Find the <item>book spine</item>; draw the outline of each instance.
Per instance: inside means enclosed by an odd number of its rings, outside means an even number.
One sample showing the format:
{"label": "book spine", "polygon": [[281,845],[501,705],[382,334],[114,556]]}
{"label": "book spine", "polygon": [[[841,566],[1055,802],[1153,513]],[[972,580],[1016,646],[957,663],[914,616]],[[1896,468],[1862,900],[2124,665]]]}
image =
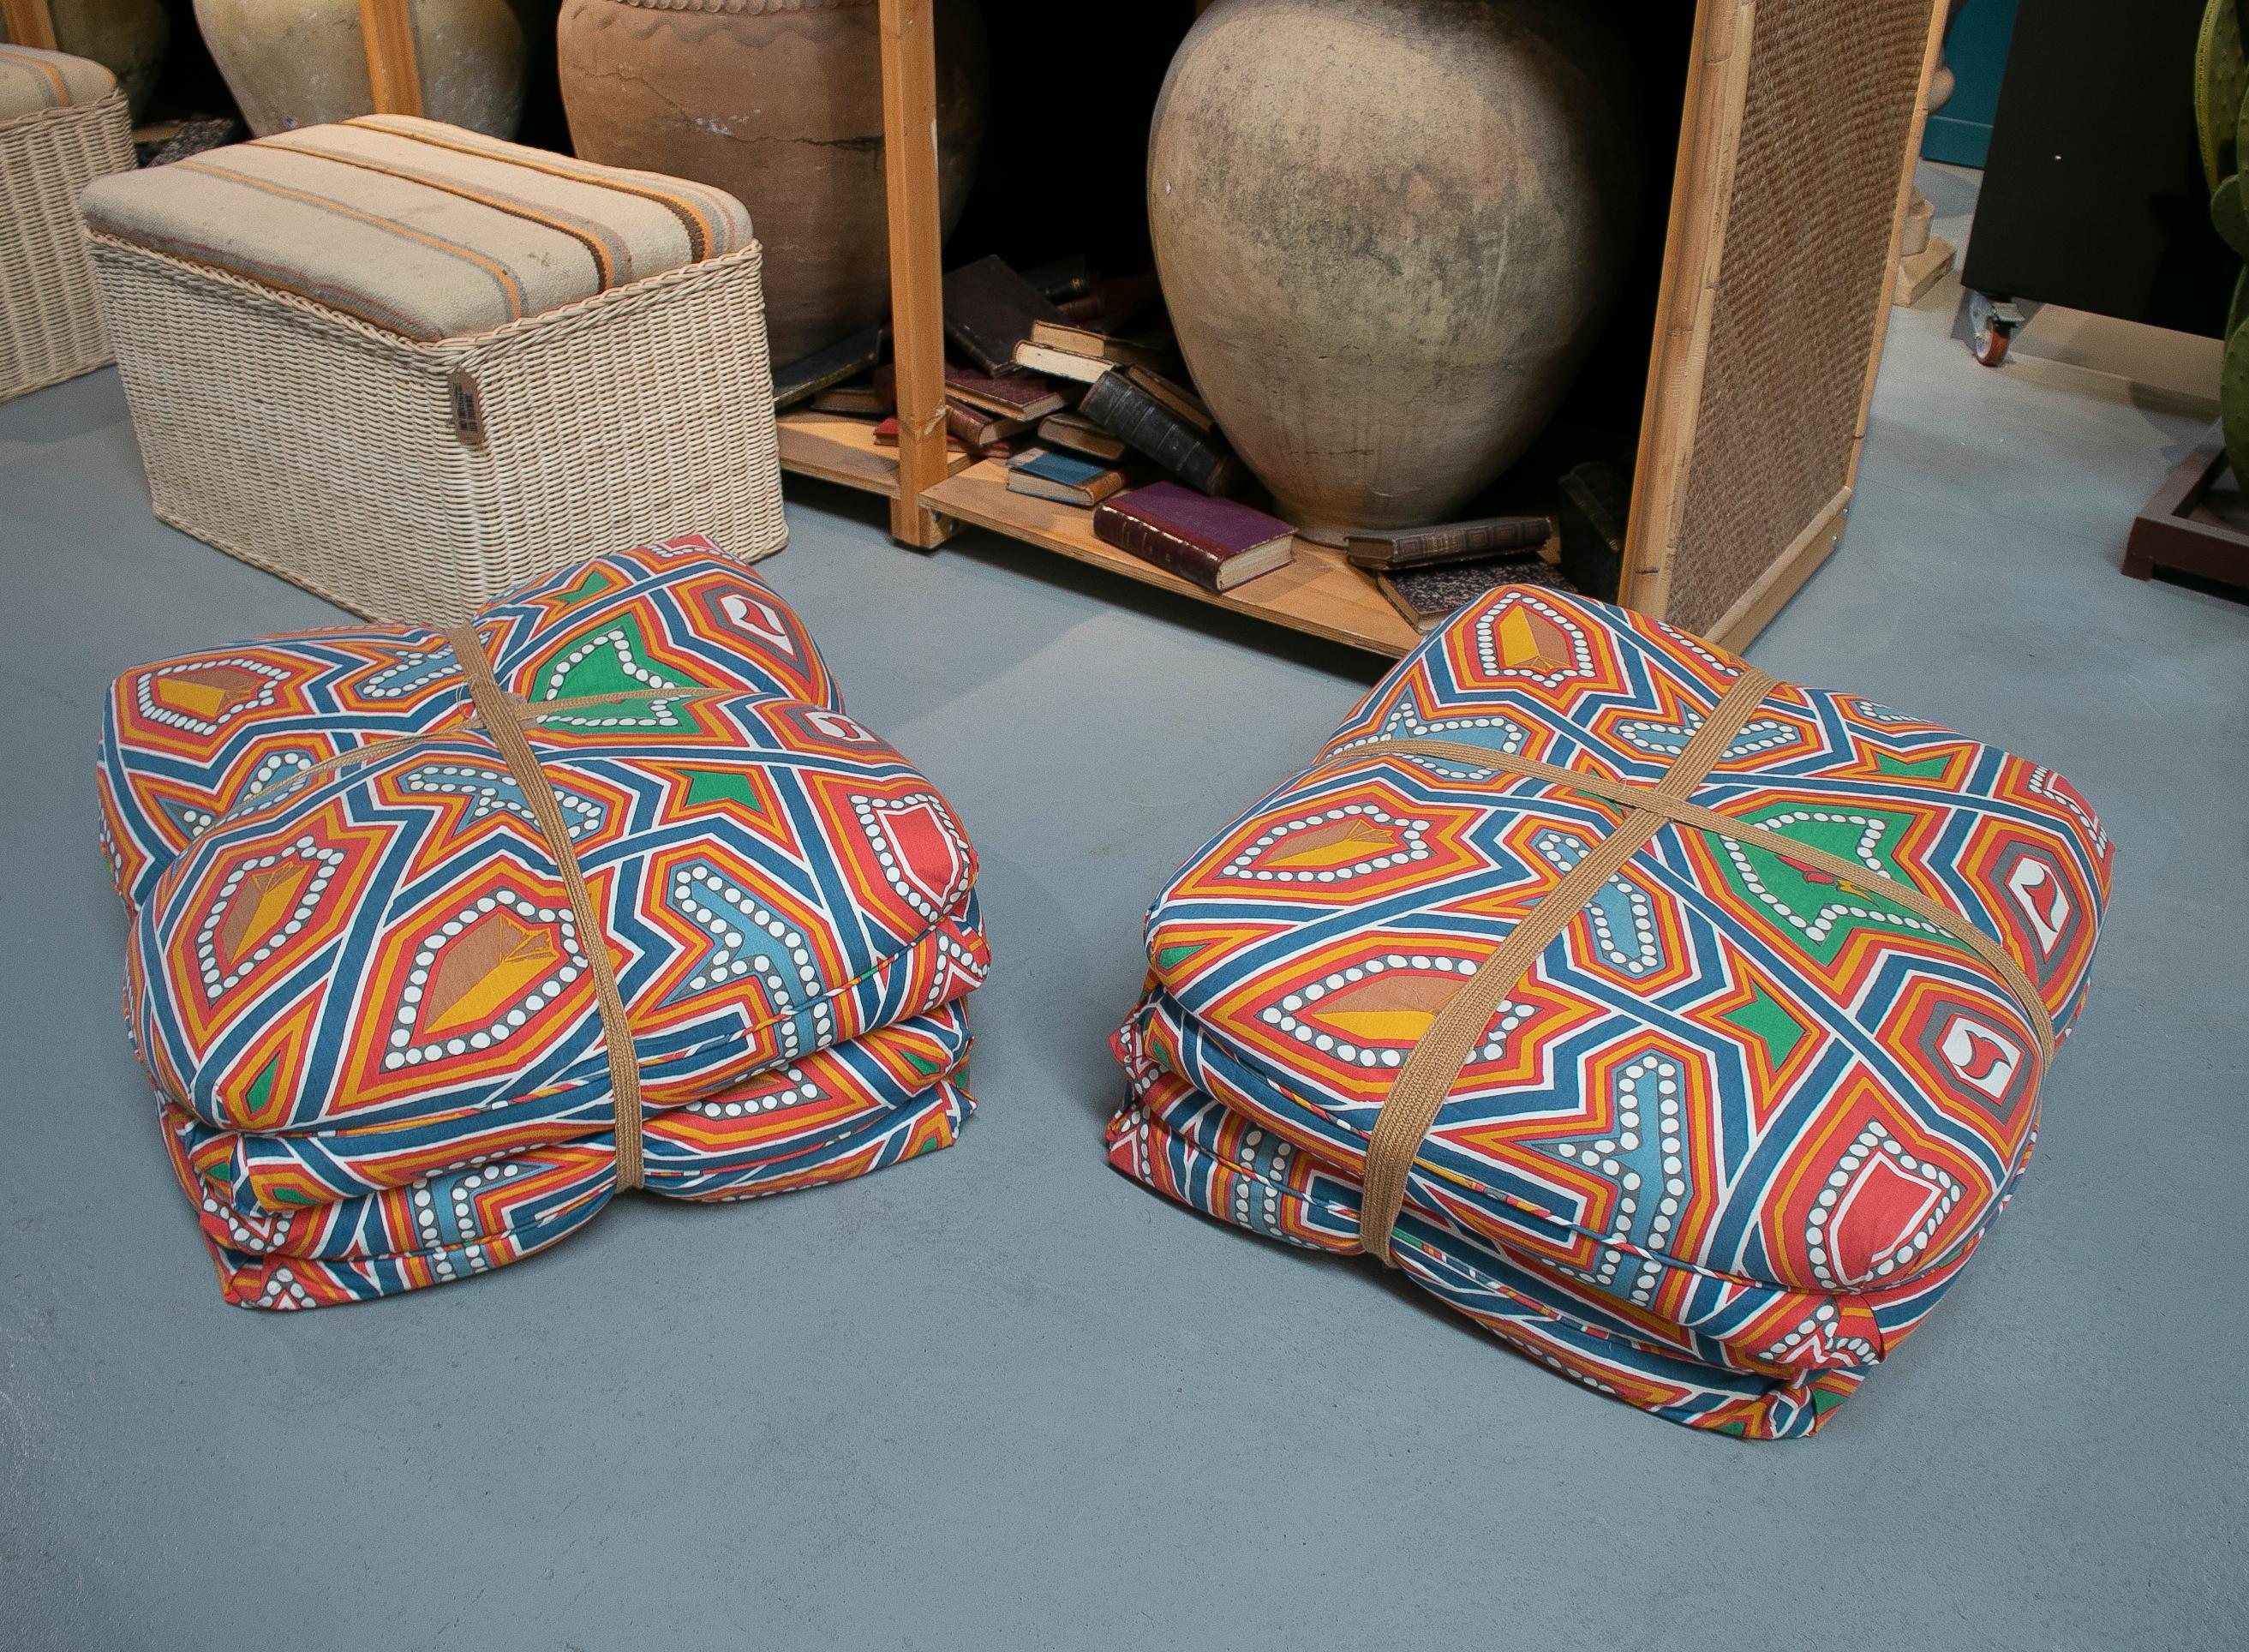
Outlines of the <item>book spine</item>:
{"label": "book spine", "polygon": [[1393,560],[1400,562],[1428,559],[1462,557],[1512,549],[1530,549],[1544,544],[1550,527],[1544,518],[1504,519],[1424,532],[1402,533],[1390,538]]}
{"label": "book spine", "polygon": [[1207,494],[1221,495],[1235,478],[1235,465],[1231,456],[1119,372],[1110,372],[1093,382],[1080,404],[1079,411],[1145,454],[1172,474]]}
{"label": "book spine", "polygon": [[810,355],[773,368],[774,411],[783,410],[873,368],[879,360],[887,333],[879,326],[865,329]]}
{"label": "book spine", "polygon": [[949,399],[946,404],[946,419],[948,433],[973,451],[986,445],[988,416]]}
{"label": "book spine", "polygon": [[1132,513],[1107,503],[1096,508],[1093,525],[1097,538],[1214,593],[1218,589],[1219,572],[1226,559],[1208,547],[1182,538]]}
{"label": "book spine", "polygon": [[985,372],[994,376],[1011,375],[1016,371],[1013,360],[1014,341],[1003,341],[997,350],[981,331],[967,324],[948,319],[945,329],[947,338],[980,365]]}

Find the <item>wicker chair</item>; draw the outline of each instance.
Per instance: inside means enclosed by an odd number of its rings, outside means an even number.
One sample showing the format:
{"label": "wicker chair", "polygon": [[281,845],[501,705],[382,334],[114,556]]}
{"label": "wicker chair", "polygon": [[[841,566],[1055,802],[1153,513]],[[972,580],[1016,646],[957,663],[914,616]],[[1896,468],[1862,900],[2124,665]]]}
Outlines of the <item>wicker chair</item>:
{"label": "wicker chair", "polygon": [[158,517],[371,619],[458,622],[502,590],[615,547],[701,532],[736,557],[754,561],[786,542],[756,244],[741,204],[706,186],[581,162],[423,120],[382,116],[288,132],[90,189],[81,200],[92,253]]}
{"label": "wicker chair", "polygon": [[74,203],[80,189],[97,176],[132,169],[134,162],[126,100],[108,71],[87,60],[47,51],[0,45],[0,401],[106,366],[113,357]]}

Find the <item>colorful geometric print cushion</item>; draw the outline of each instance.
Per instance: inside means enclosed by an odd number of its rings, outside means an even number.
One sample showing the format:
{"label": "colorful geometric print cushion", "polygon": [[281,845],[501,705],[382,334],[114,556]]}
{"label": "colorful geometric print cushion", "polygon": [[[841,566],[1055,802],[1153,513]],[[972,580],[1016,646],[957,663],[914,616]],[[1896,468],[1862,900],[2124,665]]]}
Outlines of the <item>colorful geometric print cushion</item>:
{"label": "colorful geometric print cushion", "polygon": [[106,840],[134,921],[125,986],[128,1028],[157,1089],[167,1141],[234,1302],[284,1308],[389,1294],[503,1265],[570,1232],[623,1186],[697,1201],[742,1198],[848,1177],[949,1144],[973,1105],[960,1085],[969,1042],[958,1005],[987,968],[969,842],[930,782],[845,713],[801,624],[756,576],[695,540],[597,560],[503,600],[464,632],[365,629],[266,640],[127,673],[113,692],[100,756]]}
{"label": "colorful geometric print cushion", "polygon": [[1151,909],[1148,991],[1115,1041],[1131,1091],[1108,1131],[1115,1167],[1197,1208],[1279,1239],[1345,1254],[1366,1249],[1551,1368],[1675,1421],[1760,1439],[1808,1434],[1931,1309],[2011,1195],[2036,1139],[2039,1082],[2082,1005],[2113,850],[2087,803],[2053,771],[1850,696],[1782,685],[1671,627],[1574,595],[1509,587],[1449,621],[1366,696],[1307,772],[1262,801],[1185,866]]}
{"label": "colorful geometric print cushion", "polygon": [[[328,630],[262,639],[148,665],[117,678],[106,714],[100,772],[103,845],[121,895],[136,909],[170,860],[213,820],[264,787],[368,741],[416,735],[468,717],[471,699],[442,631],[409,627]],[[517,591],[485,610],[478,623],[492,644],[493,670],[504,688],[533,702],[693,685],[787,695],[836,711],[843,709],[824,661],[793,612],[746,567],[697,535],[593,561]]]}

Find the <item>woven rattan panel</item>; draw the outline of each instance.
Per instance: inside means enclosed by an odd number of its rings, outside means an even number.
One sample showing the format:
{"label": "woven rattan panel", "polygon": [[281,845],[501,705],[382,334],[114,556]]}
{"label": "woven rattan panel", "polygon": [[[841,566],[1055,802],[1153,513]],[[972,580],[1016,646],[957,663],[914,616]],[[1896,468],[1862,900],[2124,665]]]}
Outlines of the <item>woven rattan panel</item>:
{"label": "woven rattan panel", "polygon": [[1870,352],[1888,298],[1890,236],[1926,42],[1930,8],[1925,0],[1764,0],[1757,6],[1747,96],[1678,547],[1674,556],[1667,618],[1691,630],[1714,625],[1846,483]]}

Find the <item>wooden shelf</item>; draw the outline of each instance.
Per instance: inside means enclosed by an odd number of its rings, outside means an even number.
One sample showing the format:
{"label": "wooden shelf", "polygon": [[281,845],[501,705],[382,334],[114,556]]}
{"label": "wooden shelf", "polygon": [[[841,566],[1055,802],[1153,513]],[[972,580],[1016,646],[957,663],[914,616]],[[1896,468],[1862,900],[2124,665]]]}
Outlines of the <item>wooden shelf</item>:
{"label": "wooden shelf", "polygon": [[[807,475],[896,499],[898,494],[897,450],[874,441],[874,424],[867,420],[807,410],[794,410],[782,414],[777,421],[781,465],[786,471]],[[948,453],[949,470],[956,472],[973,462],[967,454]]]}
{"label": "wooden shelf", "polygon": [[932,508],[960,521],[990,529],[1152,585],[1387,657],[1401,656],[1421,638],[1382,595],[1371,576],[1346,564],[1340,552],[1298,538],[1290,566],[1246,582],[1226,594],[1214,594],[1094,537],[1090,510],[1008,491],[1005,463],[988,459],[970,465],[925,491],[923,497]]}

